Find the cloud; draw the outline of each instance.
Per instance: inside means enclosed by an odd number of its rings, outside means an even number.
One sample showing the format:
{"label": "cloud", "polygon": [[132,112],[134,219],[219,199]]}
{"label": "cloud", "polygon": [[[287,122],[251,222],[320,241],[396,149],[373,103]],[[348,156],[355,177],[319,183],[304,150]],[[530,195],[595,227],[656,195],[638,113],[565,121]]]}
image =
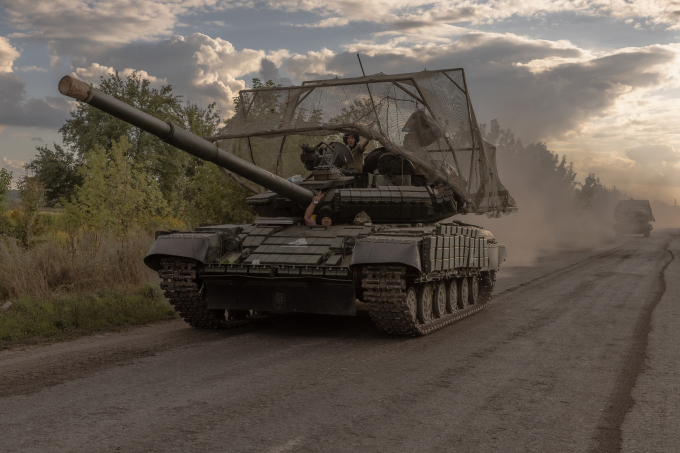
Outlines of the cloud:
{"label": "cloud", "polygon": [[[116,70],[112,67],[108,67],[102,66],[97,63],[92,63],[88,68],[77,68],[72,75],[73,76],[87,82],[95,84],[100,81],[100,77],[108,78],[111,74],[115,74]],[[134,73],[147,80],[153,85],[158,85],[167,83],[167,78],[158,78],[150,75],[144,70],[137,70],[129,68],[126,68],[118,72],[121,77],[128,77]]]}
{"label": "cloud", "polygon": [[324,19],[317,23],[309,24],[297,24],[296,26],[300,27],[319,28],[340,27],[348,25],[350,21],[348,18],[338,17],[331,17],[333,18]]}
{"label": "cloud", "polygon": [[274,62],[266,58],[261,59],[261,64],[259,72],[260,79],[264,82],[271,80],[274,84],[278,85],[289,86],[293,85],[292,81],[288,78],[282,78],[280,74],[279,69]]}
{"label": "cloud", "polygon": [[141,0],[132,2],[127,0],[95,0],[86,2],[81,0],[55,0],[47,2],[37,2],[30,0],[2,0],[7,22],[23,32],[19,36],[28,41],[45,43],[55,55],[78,53],[87,48],[99,48],[123,44],[134,41],[147,41],[170,35],[177,24],[179,16],[215,7],[217,2],[212,0],[167,1]]}
{"label": "cloud", "polygon": [[281,0],[268,6],[291,12],[296,11],[307,11],[330,17],[310,26],[333,26],[350,22],[371,22],[381,24],[393,32],[402,34],[421,33],[424,29],[439,36],[445,36],[456,29],[448,29],[442,25],[463,23],[476,24],[486,24],[519,17],[530,18],[569,12],[585,16],[621,19],[628,23],[635,19],[646,18],[649,25],[660,25],[673,29],[680,29],[680,5],[673,1],[665,2],[654,0],[640,0],[633,2],[622,0],[600,0],[567,2],[559,0],[537,2],[528,0],[509,1],[501,0],[350,0],[340,2],[333,0]]}
{"label": "cloud", "polygon": [[106,76],[117,69],[124,75],[133,70],[123,68],[137,68],[138,73],[146,77],[152,75],[159,81],[173,86],[175,93],[183,95],[185,100],[203,105],[215,102],[223,114],[230,114],[232,107],[232,99],[239,91],[247,86],[243,76],[265,72],[265,80],[278,79],[277,83],[290,84],[290,80],[276,75],[281,62],[291,55],[285,50],[267,52],[263,50],[247,49],[237,50],[230,42],[220,38],[212,38],[203,34],[197,33],[188,36],[175,35],[154,43],[135,43],[101,51],[84,53],[80,58],[74,60],[74,74],[91,82],[98,81],[100,75]]}
{"label": "cloud", "polygon": [[4,73],[8,73],[12,72],[12,69],[14,60],[18,58],[20,54],[9,42],[6,38],[0,36],[0,74]]}
{"label": "cloud", "polygon": [[22,67],[18,67],[13,70],[16,72],[38,72],[47,73],[48,69],[43,67],[33,66],[24,66]]}
{"label": "cloud", "polygon": [[670,144],[650,144],[626,149],[625,153],[628,158],[640,164],[646,165],[659,166],[657,165],[666,166],[669,164],[675,164],[680,162],[680,152],[675,150]]}
{"label": "cloud", "polygon": [[46,101],[33,98],[26,99],[25,83],[12,72],[13,61],[20,56],[19,52],[11,46],[6,39],[0,37],[0,126],[23,126],[46,127],[57,127],[62,124],[65,117],[64,113],[51,107]]}
{"label": "cloud", "polygon": [[2,167],[11,170],[16,170],[23,173],[24,169],[25,162],[16,160],[12,160],[8,159],[4,156],[2,159]]}

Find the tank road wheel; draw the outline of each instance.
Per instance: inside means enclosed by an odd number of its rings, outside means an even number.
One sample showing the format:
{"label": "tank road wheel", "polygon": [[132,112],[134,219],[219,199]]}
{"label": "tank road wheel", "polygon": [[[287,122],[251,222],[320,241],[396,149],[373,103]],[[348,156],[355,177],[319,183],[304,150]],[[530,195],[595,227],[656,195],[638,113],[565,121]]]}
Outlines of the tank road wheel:
{"label": "tank road wheel", "polygon": [[469,301],[470,305],[478,304],[479,298],[479,280],[478,276],[474,275],[468,279],[469,285],[468,289]]}
{"label": "tank road wheel", "polygon": [[456,278],[452,278],[449,282],[446,283],[447,305],[447,309],[448,313],[453,313],[459,310],[458,303],[458,286]]}
{"label": "tank road wheel", "polygon": [[434,291],[434,301],[433,306],[434,314],[437,318],[441,318],[447,315],[447,292],[446,285],[444,281],[440,281],[437,285]]}
{"label": "tank road wheel", "polygon": [[426,284],[421,287],[420,296],[418,300],[418,317],[422,324],[427,324],[433,320],[433,290],[431,284]]}
{"label": "tank road wheel", "polygon": [[458,307],[463,310],[469,306],[469,293],[468,278],[463,277],[458,279]]}
{"label": "tank road wheel", "polygon": [[474,306],[470,306],[470,285],[471,277],[453,278],[448,281],[440,281],[435,287],[432,283],[426,284],[414,284],[407,274],[407,266],[389,265],[363,265],[361,283],[368,306],[370,316],[376,327],[390,334],[414,336],[426,335],[482,310],[491,297],[495,282],[495,271],[483,272],[477,277],[477,295]]}
{"label": "tank road wheel", "polygon": [[405,302],[411,316],[412,321],[415,322],[417,314],[418,304],[418,294],[416,289],[414,286],[410,286],[406,292],[405,298]]}

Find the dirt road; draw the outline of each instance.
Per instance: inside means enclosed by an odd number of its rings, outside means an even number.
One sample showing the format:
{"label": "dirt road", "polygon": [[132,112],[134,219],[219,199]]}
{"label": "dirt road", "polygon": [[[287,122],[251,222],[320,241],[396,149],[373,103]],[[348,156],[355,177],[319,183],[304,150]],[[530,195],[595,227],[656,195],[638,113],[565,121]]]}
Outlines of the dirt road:
{"label": "dirt road", "polygon": [[368,317],[283,316],[228,332],[197,331],[178,321],[59,344],[0,353],[0,451],[126,451],[322,452],[639,451],[679,451],[680,439],[680,259],[680,237],[654,231],[651,239],[627,238],[599,250],[554,254],[529,268],[504,268],[489,308],[430,336],[415,339],[390,337],[375,332]]}

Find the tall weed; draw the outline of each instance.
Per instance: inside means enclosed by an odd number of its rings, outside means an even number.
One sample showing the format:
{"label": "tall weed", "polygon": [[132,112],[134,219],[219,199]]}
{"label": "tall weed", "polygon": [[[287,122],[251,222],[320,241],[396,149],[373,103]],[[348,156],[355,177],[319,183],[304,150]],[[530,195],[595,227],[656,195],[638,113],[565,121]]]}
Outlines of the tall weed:
{"label": "tall weed", "polygon": [[144,265],[143,258],[153,242],[153,234],[146,232],[133,232],[123,237],[99,232],[81,230],[73,233],[59,232],[46,236],[42,241],[27,249],[11,237],[4,237],[0,242],[0,299],[14,299],[24,297],[47,298],[57,294],[93,292],[104,289],[117,289],[124,290],[137,289],[146,282],[155,280],[155,273]]}

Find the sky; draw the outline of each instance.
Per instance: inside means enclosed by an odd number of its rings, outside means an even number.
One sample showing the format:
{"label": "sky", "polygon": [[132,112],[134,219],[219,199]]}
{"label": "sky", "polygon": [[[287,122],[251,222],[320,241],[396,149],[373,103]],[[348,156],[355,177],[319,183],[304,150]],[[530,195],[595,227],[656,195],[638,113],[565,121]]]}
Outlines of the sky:
{"label": "sky", "polygon": [[622,189],[634,196],[673,203],[680,198],[680,0],[462,0],[283,0],[274,2],[239,0],[52,0],[48,1],[0,0],[0,165],[18,176],[36,153],[36,147],[62,143],[58,130],[75,104],[59,94],[56,86],[63,75],[71,75],[94,84],[115,70],[124,75],[137,72],[158,87],[169,84],[188,101],[206,106],[215,100],[224,117],[232,115],[231,99],[239,90],[250,86],[254,77],[289,85],[316,78],[350,77],[362,74],[355,55],[360,52],[366,74],[411,72],[425,69],[464,68],[473,106],[480,124],[496,119],[526,144],[540,141],[572,162],[580,180],[594,172],[604,184]]}

